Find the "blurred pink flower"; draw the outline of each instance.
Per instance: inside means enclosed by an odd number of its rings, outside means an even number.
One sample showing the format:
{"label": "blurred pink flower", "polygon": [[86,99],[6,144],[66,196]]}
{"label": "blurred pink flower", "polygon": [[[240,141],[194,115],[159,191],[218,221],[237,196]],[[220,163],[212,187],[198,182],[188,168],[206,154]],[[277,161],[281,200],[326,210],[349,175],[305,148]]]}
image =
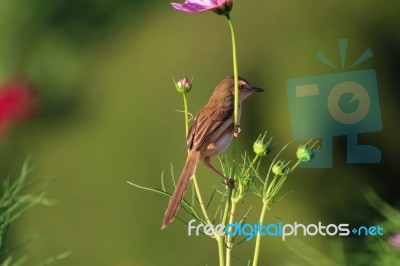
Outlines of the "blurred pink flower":
{"label": "blurred pink flower", "polygon": [[392,235],[389,239],[389,244],[394,247],[398,249],[400,249],[400,233],[399,233]]}
{"label": "blurred pink flower", "polygon": [[193,13],[199,13],[207,11],[213,11],[219,14],[227,14],[232,8],[232,6],[233,0],[186,0],[183,4],[175,3],[171,3],[172,6],[176,9],[184,12]]}
{"label": "blurred pink flower", "polygon": [[31,115],[33,111],[35,100],[34,92],[33,87],[29,84],[23,81],[19,80],[9,80],[4,83],[0,85],[0,138],[4,135],[10,126],[25,119]]}

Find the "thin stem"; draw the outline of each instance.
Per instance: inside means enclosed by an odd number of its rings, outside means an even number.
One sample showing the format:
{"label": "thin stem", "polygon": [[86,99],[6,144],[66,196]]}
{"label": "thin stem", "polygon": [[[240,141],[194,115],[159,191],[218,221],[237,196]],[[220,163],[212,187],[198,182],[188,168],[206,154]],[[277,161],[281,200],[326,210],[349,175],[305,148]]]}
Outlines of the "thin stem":
{"label": "thin stem", "polygon": [[[199,203],[207,224],[212,224],[207,212],[199,187],[195,174],[192,178],[194,183],[195,190],[198,198]],[[213,229],[213,233],[216,240],[218,244],[219,262],[219,266],[224,266],[225,262],[224,253],[224,237],[218,235]]]}
{"label": "thin stem", "polygon": [[218,243],[219,262],[219,264],[220,266],[224,266],[224,260],[225,262],[224,255],[224,238],[222,236],[218,236],[217,238],[216,236],[216,239]]}
{"label": "thin stem", "polygon": [[[259,234],[257,234],[255,248],[253,260],[253,266],[257,266],[258,264],[259,255],[261,239],[261,235]],[[260,216],[259,221],[260,225],[262,225],[264,220],[267,209],[269,209],[269,201],[264,201],[263,199],[263,207]]]}
{"label": "thin stem", "polygon": [[239,124],[238,110],[239,108],[239,101],[238,74],[238,67],[237,60],[236,43],[235,34],[233,24],[229,14],[226,15],[230,29],[232,42],[232,49],[233,61],[234,81],[234,89],[235,87],[234,94],[235,92],[234,97],[235,97],[234,102],[234,131],[237,132]]}
{"label": "thin stem", "polygon": [[[231,252],[233,247],[232,242],[232,238],[234,238],[230,235],[228,235],[227,237],[226,260],[226,266],[232,265],[231,264]],[[236,201],[234,197],[231,197],[231,204],[230,213],[229,224],[232,224],[234,219],[234,215],[236,210],[236,206],[238,201]]]}
{"label": "thin stem", "polygon": [[189,129],[189,124],[188,111],[188,107],[186,93],[182,93],[183,97],[184,108],[185,118],[185,133],[186,131],[185,137],[187,136]]}
{"label": "thin stem", "polygon": [[[231,203],[231,207],[229,217],[229,224],[232,224],[234,221],[234,217],[236,209],[237,203],[242,199],[244,195],[243,188],[242,184],[239,184],[239,187],[237,192],[234,191],[230,201]],[[226,265],[230,265],[231,261],[231,252],[233,247],[232,242],[232,238],[234,238],[230,235],[227,236],[226,261]],[[253,166],[259,158],[261,156],[257,155],[256,155],[246,170],[243,176],[244,177],[246,177],[249,173]]]}
{"label": "thin stem", "polygon": [[301,160],[298,160],[295,165],[292,166],[289,172],[290,173],[294,171],[299,165],[301,162]]}
{"label": "thin stem", "polygon": [[[207,224],[211,224],[211,221],[209,217],[200,191],[199,186],[197,179],[195,175],[192,176],[194,177],[192,177],[196,193],[198,198],[199,204],[203,213],[204,216],[207,223]],[[217,236],[216,234],[215,236]]]}
{"label": "thin stem", "polygon": [[[244,194],[242,185],[240,184],[237,192],[233,191],[231,199],[231,207],[229,217],[229,224],[233,224],[234,220],[237,203],[243,198]],[[234,238],[230,235],[227,236],[226,260],[226,264],[227,266],[231,264],[231,253],[233,246],[232,239]],[[261,156],[257,154],[249,165],[244,174],[243,177],[246,177],[249,173],[253,167],[254,165],[260,157]]]}
{"label": "thin stem", "polygon": [[[270,207],[270,203],[273,198],[278,194],[286,180],[289,173],[293,171],[297,168],[301,161],[302,160],[298,160],[294,166],[289,170],[285,174],[275,187],[275,181],[277,180],[277,176],[275,176],[275,177],[269,186],[267,191],[262,195],[264,195],[263,202],[263,207],[261,212],[259,222],[261,226],[263,224],[266,212]],[[254,254],[253,261],[253,266],[257,266],[258,264],[261,240],[261,234],[257,234]]]}
{"label": "thin stem", "polygon": [[228,215],[229,209],[230,211],[231,204],[232,190],[229,189],[228,194],[228,195],[225,206],[223,216],[221,223],[222,224],[226,225]]}
{"label": "thin stem", "polygon": [[245,177],[249,174],[255,163],[256,163],[260,156],[261,155],[257,154],[252,161],[246,170],[243,176],[244,177]]}
{"label": "thin stem", "polygon": [[[201,209],[207,223],[207,224],[211,224],[211,221],[209,217],[202,197],[196,175],[193,175],[192,179],[194,184],[195,192],[197,196],[199,203]],[[223,245],[224,241],[223,237],[217,235],[214,230],[214,236],[218,244],[219,262],[220,266],[224,266],[224,247]],[[187,136],[189,129],[188,108],[186,93],[182,93],[183,95],[184,108],[185,118],[185,128],[186,136]]]}
{"label": "thin stem", "polygon": [[[235,34],[233,24],[229,14],[229,12],[226,16],[231,33],[232,47],[233,68],[234,78],[234,127],[233,129],[236,134],[238,132],[239,124],[239,114],[238,116],[239,108],[239,97],[238,74],[238,70],[236,44]],[[234,179],[235,175],[236,162],[237,146],[237,141],[235,137],[232,144],[232,166],[230,176],[231,179]],[[232,191],[229,191],[227,200],[222,221],[223,224],[227,224],[226,223],[231,205]],[[231,250],[228,246],[226,262],[226,266],[230,265]],[[233,216],[231,213],[231,217]]]}
{"label": "thin stem", "polygon": [[[238,133],[239,123],[239,97],[238,74],[237,53],[236,46],[236,42],[235,33],[232,20],[231,19],[229,13],[226,16],[230,30],[231,34],[232,46],[233,70],[234,74],[234,127],[233,129],[235,133]],[[236,161],[237,147],[237,141],[235,137],[232,144],[232,172],[230,176],[232,180],[235,176]],[[229,194],[228,200],[230,200],[230,196]]]}
{"label": "thin stem", "polygon": [[[228,196],[226,200],[223,216],[221,223],[222,224],[227,225],[227,220],[229,211],[231,208],[231,202],[232,194],[232,190],[229,189],[228,192]],[[229,266],[230,264],[230,251],[228,251],[229,247],[228,246],[227,251],[226,266]],[[220,257],[221,258],[221,250],[223,254],[223,247],[222,245],[222,249],[219,249]],[[224,240],[224,239],[225,238],[221,237],[223,243]],[[220,261],[220,266],[221,264],[221,260]],[[219,239],[216,240],[219,241]],[[223,263],[222,265],[224,265]]]}
{"label": "thin stem", "polygon": [[[195,189],[196,194],[202,211],[207,223],[210,224],[211,224],[211,220],[209,219],[208,214],[206,210],[205,206],[199,187],[197,179],[195,175],[192,176],[194,177],[192,177]],[[184,106],[185,120],[185,130],[187,136],[189,130],[188,107],[186,93],[182,93],[183,97]]]}

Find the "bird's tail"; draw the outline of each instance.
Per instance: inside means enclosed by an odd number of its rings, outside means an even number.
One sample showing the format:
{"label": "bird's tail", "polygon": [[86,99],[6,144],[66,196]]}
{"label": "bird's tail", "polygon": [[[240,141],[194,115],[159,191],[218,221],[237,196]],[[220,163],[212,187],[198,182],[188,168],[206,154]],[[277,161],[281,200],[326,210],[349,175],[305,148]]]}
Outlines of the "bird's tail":
{"label": "bird's tail", "polygon": [[200,152],[196,151],[190,151],[186,162],[174,192],[170,199],[167,209],[165,213],[162,225],[162,229],[166,227],[170,223],[172,222],[175,217],[180,206],[184,195],[187,189],[189,182],[191,178],[194,174],[196,170],[197,165],[200,158]]}

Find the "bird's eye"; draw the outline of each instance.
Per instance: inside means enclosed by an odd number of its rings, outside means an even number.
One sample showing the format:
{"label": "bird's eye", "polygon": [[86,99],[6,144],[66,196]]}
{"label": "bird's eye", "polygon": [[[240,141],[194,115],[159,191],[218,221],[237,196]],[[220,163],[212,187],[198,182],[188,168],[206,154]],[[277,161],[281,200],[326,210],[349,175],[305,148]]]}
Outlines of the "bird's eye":
{"label": "bird's eye", "polygon": [[243,89],[245,87],[243,83],[240,83],[239,85],[240,89]]}

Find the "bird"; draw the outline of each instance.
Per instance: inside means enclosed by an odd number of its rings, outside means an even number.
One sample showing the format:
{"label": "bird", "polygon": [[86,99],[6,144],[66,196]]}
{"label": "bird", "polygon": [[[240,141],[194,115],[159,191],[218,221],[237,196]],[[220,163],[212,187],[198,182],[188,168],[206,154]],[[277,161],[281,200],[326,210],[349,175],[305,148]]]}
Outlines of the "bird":
{"label": "bird", "polygon": [[[211,157],[217,156],[224,152],[229,146],[233,136],[237,137],[240,131],[240,127],[236,133],[234,127],[234,94],[235,80],[233,76],[228,76],[217,85],[207,103],[197,114],[187,135],[186,142],[188,149],[188,153],[186,162],[174,191],[169,201],[163,220],[161,229],[167,227],[174,219],[178,211],[189,183],[196,170],[199,161],[202,161],[210,168],[223,178],[225,183],[230,189],[234,189],[234,181],[224,175],[211,164]],[[238,77],[239,100],[238,119],[240,119],[241,113],[241,102],[252,94],[263,91],[263,89],[251,86],[245,79]]]}

